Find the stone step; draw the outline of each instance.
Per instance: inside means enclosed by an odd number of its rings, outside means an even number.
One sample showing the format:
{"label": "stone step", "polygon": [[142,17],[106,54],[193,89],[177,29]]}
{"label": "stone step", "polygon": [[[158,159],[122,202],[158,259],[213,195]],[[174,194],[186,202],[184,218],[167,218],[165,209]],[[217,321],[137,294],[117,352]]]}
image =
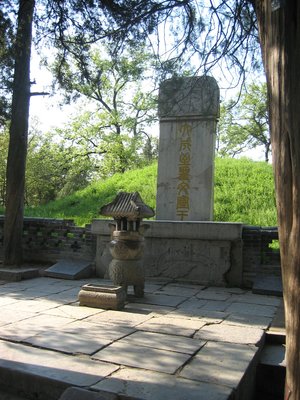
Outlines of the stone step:
{"label": "stone step", "polygon": [[95,384],[118,369],[116,365],[95,360],[84,357],[77,357],[61,353],[10,342],[0,340],[0,388],[5,393],[9,393],[13,390],[15,395],[21,397],[25,395],[29,398],[53,400],[59,399],[63,392],[71,386],[75,386],[85,388]]}
{"label": "stone step", "polygon": [[70,387],[65,391],[59,399],[60,400],[119,400],[119,396],[112,393],[99,393],[88,390],[75,387]]}
{"label": "stone step", "polygon": [[263,399],[266,400],[283,400],[286,369],[285,358],[285,344],[267,343],[262,351],[259,365],[257,366],[256,377],[256,399],[259,400]]}
{"label": "stone step", "polygon": [[258,294],[268,295],[282,297],[283,293],[282,282],[281,276],[268,275],[258,274],[255,279],[253,284],[252,291],[253,293]]}
{"label": "stone step", "polygon": [[279,264],[261,264],[259,267],[259,273],[262,274],[270,275],[281,276],[281,265]]}
{"label": "stone step", "polygon": [[31,267],[4,267],[0,268],[0,280],[7,281],[17,282],[26,279],[30,279],[38,277],[40,274],[40,270],[39,268]]}
{"label": "stone step", "polygon": [[4,391],[1,390],[1,387],[0,389],[0,399],[3,400],[29,400],[27,396],[27,398],[22,396],[16,395],[15,394]]}

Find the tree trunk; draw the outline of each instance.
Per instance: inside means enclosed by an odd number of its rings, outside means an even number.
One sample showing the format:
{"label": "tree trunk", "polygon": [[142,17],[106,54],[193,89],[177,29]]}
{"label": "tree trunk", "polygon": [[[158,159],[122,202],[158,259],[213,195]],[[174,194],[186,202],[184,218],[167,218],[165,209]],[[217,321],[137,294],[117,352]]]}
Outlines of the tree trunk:
{"label": "tree trunk", "polygon": [[4,234],[4,264],[9,265],[20,265],[22,262],[22,242],[23,220],[24,198],[25,176],[27,149],[28,126],[30,95],[30,65],[32,34],[32,23],[35,1],[33,0],[19,0],[18,25],[15,48],[15,65],[11,120],[10,133],[10,139],[7,166],[7,185],[6,204]]}
{"label": "tree trunk", "polygon": [[260,40],[267,79],[269,102],[271,136],[276,192],[283,283],[286,323],[286,357],[287,369],[285,393],[285,400],[300,400],[300,394],[300,81],[299,76],[300,54],[300,5],[298,0],[281,1],[261,0],[255,0],[255,7],[258,20]]}

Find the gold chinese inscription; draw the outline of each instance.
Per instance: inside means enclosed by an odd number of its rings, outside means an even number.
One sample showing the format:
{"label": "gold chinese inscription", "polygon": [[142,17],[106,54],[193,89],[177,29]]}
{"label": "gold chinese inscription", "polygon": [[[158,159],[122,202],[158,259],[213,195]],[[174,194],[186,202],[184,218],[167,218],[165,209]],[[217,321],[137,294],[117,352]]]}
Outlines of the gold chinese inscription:
{"label": "gold chinese inscription", "polygon": [[178,133],[180,138],[179,147],[179,154],[178,177],[177,191],[176,208],[176,215],[180,217],[181,220],[188,216],[190,208],[190,180],[191,156],[192,134],[192,125],[188,123],[183,123],[178,126]]}

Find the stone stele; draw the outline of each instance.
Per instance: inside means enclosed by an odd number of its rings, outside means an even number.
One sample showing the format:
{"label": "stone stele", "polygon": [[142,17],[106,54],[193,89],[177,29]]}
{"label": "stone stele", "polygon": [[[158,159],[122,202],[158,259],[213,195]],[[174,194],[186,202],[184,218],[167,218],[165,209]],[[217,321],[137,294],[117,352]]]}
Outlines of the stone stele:
{"label": "stone stele", "polygon": [[160,135],[157,187],[156,214],[156,220],[191,221],[211,221],[213,216],[213,195],[214,157],[216,130],[216,126],[219,115],[219,88],[214,78],[207,76],[200,77],[177,78],[164,81],[160,86],[159,101]]}

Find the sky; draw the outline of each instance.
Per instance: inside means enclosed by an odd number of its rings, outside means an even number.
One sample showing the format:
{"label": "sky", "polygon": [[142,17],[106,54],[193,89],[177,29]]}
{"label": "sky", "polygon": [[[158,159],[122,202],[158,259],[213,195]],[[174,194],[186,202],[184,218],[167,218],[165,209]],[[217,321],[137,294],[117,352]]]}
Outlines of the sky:
{"label": "sky", "polygon": [[[45,95],[47,96],[32,96],[30,102],[30,119],[38,118],[39,122],[39,128],[43,133],[54,127],[60,127],[69,121],[71,114],[75,111],[73,105],[60,107],[60,95],[52,96]],[[51,88],[52,77],[50,72],[46,68],[39,65],[39,58],[35,51],[32,52],[31,67],[31,81],[35,81],[37,83],[31,86],[31,90],[37,92],[47,92],[51,91],[50,86]]]}

